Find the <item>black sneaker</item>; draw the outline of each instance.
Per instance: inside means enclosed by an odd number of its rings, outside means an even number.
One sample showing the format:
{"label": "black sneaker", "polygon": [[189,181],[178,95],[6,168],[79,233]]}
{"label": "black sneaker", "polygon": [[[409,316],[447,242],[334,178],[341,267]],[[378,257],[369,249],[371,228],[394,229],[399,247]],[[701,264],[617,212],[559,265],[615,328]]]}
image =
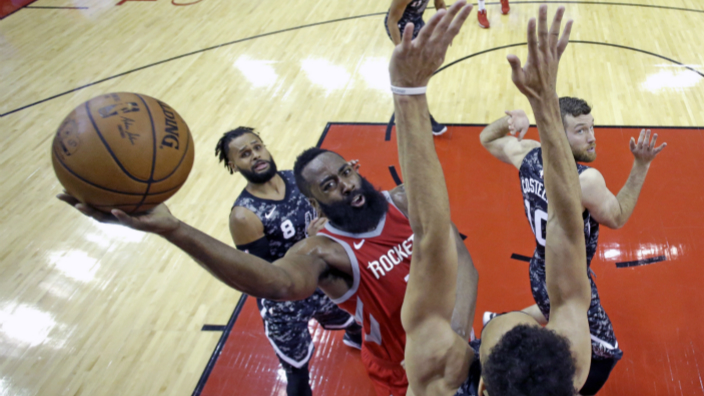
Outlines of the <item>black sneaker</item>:
{"label": "black sneaker", "polygon": [[362,344],[362,336],[361,332],[354,334],[349,333],[351,332],[346,331],[343,337],[343,343],[348,346],[356,349],[361,350]]}
{"label": "black sneaker", "polygon": [[430,116],[432,128],[432,134],[435,136],[439,136],[443,134],[447,131],[447,127],[444,125],[437,122],[432,116]]}

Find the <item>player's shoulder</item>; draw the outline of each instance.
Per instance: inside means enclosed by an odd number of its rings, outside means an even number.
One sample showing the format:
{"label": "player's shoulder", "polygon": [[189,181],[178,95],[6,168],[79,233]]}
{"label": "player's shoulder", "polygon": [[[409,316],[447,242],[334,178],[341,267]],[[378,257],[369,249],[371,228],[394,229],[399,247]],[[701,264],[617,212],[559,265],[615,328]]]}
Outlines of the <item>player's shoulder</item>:
{"label": "player's shoulder", "polygon": [[230,216],[230,224],[236,226],[240,227],[247,226],[256,226],[262,224],[261,219],[250,209],[246,207],[242,206],[234,206],[231,211]]}
{"label": "player's shoulder", "polygon": [[580,172],[579,179],[582,190],[599,187],[605,185],[605,180],[602,174],[598,170],[594,168],[589,167]]}

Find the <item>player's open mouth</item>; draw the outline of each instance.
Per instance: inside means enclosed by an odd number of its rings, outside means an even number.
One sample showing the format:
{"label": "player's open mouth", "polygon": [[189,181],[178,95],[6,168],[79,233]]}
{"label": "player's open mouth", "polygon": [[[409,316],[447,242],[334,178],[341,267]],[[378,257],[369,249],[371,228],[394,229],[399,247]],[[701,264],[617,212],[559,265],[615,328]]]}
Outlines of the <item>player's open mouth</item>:
{"label": "player's open mouth", "polygon": [[595,146],[588,149],[587,148],[587,152],[595,152],[595,147]]}
{"label": "player's open mouth", "polygon": [[260,161],[256,163],[254,167],[254,171],[257,172],[267,169],[268,165],[269,166],[268,162],[264,161]]}
{"label": "player's open mouth", "polygon": [[365,203],[365,198],[363,194],[357,194],[359,195],[355,196],[351,202],[351,206],[354,207],[358,207],[356,208],[362,207]]}

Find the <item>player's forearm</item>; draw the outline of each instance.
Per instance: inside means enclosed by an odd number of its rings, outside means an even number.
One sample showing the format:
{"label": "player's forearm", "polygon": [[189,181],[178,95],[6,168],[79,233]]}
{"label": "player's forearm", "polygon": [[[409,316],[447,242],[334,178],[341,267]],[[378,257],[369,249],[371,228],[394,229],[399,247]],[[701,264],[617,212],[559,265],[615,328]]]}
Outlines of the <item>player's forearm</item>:
{"label": "player's forearm", "polygon": [[487,148],[494,141],[505,136],[509,133],[508,116],[504,116],[485,127],[480,134],[480,141],[483,146]]}
{"label": "player's forearm", "polygon": [[540,100],[530,100],[535,116],[542,147],[545,188],[548,202],[550,202],[548,209],[549,220],[557,221],[565,231],[581,235],[583,227],[581,199],[581,189],[575,160],[565,134],[560,113],[558,95],[555,93]]}
{"label": "player's forearm", "polygon": [[451,323],[452,329],[459,335],[465,339],[469,338],[470,333],[475,312],[478,281],[479,276],[469,252],[461,238],[458,232],[455,232],[455,240],[457,247],[458,264],[455,306],[452,314]]}
{"label": "player's forearm", "polygon": [[646,178],[650,164],[645,164],[637,160],[635,160],[630,174],[625,184],[617,195],[617,199],[620,207],[620,212],[615,220],[616,226],[620,228],[626,223],[632,214],[636,205],[639,195]]}
{"label": "player's forearm", "polygon": [[205,269],[222,282],[233,288],[256,297],[275,299],[281,299],[291,288],[290,279],[281,269],[258,257],[235,249],[184,223],[180,223],[179,227],[173,232],[163,237],[188,254]]}
{"label": "player's forearm", "polygon": [[445,236],[450,225],[449,201],[444,176],[439,160],[435,151],[430,120],[427,102],[425,95],[394,95],[399,157],[408,199],[409,215],[415,236],[415,240],[419,241],[427,234],[437,233],[432,236],[438,238]]}

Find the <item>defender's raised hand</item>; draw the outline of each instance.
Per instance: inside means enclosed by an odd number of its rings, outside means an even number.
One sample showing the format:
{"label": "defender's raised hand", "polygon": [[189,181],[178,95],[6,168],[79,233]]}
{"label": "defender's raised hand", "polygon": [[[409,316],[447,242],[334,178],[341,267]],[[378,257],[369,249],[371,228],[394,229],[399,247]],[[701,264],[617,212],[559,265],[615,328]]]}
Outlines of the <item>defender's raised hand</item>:
{"label": "defender's raised hand", "polygon": [[389,68],[392,85],[398,87],[425,87],[433,73],[438,69],[443,62],[447,49],[471,11],[472,5],[466,4],[466,0],[461,0],[454,3],[447,11],[441,10],[431,17],[427,24],[421,30],[417,38],[412,41],[413,23],[407,24],[401,42],[394,50]]}
{"label": "defender's raised hand", "polygon": [[655,146],[658,136],[656,132],[653,137],[651,142],[650,138],[651,131],[643,129],[640,133],[637,143],[632,136],[629,143],[630,149],[636,160],[641,162],[644,165],[649,165],[652,161],[668,144],[663,142],[660,146],[656,147]]}
{"label": "defender's raised hand", "polygon": [[525,65],[521,68],[521,62],[515,54],[506,56],[512,68],[512,79],[517,88],[530,100],[540,99],[543,95],[555,92],[557,72],[560,58],[568,43],[573,20],[568,21],[560,38],[561,23],[565,8],[559,6],[549,32],[547,26],[547,5],[542,5],[539,9],[538,32],[536,37],[536,22],[534,18],[530,19],[528,25],[528,57]]}

